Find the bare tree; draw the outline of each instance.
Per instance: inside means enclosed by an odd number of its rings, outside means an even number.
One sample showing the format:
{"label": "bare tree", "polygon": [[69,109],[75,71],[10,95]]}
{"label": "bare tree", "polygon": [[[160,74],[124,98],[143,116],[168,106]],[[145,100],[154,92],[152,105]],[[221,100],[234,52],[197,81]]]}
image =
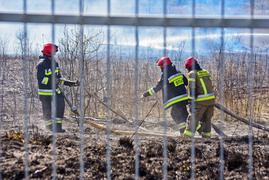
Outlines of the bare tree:
{"label": "bare tree", "polygon": [[[81,52],[84,60],[83,66],[84,70],[84,85],[92,90],[94,86],[96,90],[97,88],[104,87],[103,83],[99,84],[99,79],[96,80],[94,62],[95,56],[99,56],[103,53],[99,53],[99,49],[103,44],[103,31],[101,30],[96,32],[95,29],[85,29],[83,36],[83,48],[82,53],[78,47],[80,47],[80,37],[81,35],[79,30],[76,26],[70,29],[67,27],[65,27],[64,32],[64,37],[59,40],[59,49],[60,49],[58,57],[59,57],[59,62],[61,65],[61,71],[63,76],[68,79],[74,80],[78,80],[81,71],[83,71],[79,68],[79,64]],[[79,100],[79,91],[74,87],[71,91],[69,91],[71,99],[75,101],[72,102],[77,105]],[[86,108],[84,112],[87,113],[88,109],[94,109],[92,108],[88,108],[90,99],[86,98],[84,103]],[[98,63],[99,66],[99,60]],[[101,71],[96,71],[99,72]]]}

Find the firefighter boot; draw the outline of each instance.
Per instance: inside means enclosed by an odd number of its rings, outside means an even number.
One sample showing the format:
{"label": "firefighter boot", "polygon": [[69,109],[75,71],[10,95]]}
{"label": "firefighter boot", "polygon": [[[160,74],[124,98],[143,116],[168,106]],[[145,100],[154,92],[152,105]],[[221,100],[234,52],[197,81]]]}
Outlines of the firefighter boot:
{"label": "firefighter boot", "polygon": [[183,122],[179,124],[178,127],[179,132],[180,130],[180,134],[182,137],[186,128],[186,126],[185,122]]}
{"label": "firefighter boot", "polygon": [[199,122],[197,127],[196,130],[199,134],[200,135],[202,135],[202,127],[200,126],[202,126],[200,122]]}
{"label": "firefighter boot", "polygon": [[59,133],[63,133],[67,131],[64,129],[62,129],[62,123],[56,123],[56,132]]}
{"label": "firefighter boot", "polygon": [[211,132],[202,132],[202,138],[211,138]]}
{"label": "firefighter boot", "polygon": [[184,135],[185,127],[184,129],[180,129],[180,135],[183,136]]}

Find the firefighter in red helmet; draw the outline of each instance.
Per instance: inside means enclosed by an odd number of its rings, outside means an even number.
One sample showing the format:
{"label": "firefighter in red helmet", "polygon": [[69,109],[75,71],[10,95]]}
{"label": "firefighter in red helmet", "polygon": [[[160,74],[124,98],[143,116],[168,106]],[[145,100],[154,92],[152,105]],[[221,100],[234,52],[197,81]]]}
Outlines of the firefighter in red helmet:
{"label": "firefighter in red helmet", "polygon": [[[64,115],[65,104],[63,95],[62,95],[58,85],[60,84],[65,85],[72,86],[76,86],[80,83],[66,80],[61,76],[59,66],[57,62],[52,60],[52,58],[58,50],[58,46],[53,44],[49,43],[43,46],[43,55],[39,57],[40,61],[37,65],[37,72],[38,90],[39,98],[42,104],[43,116],[46,129],[52,131],[52,124],[54,123],[56,128],[56,132],[61,133],[66,131],[62,127],[62,119]],[[51,115],[52,109],[52,96],[55,95],[56,99],[56,115],[55,119],[52,119],[52,113]],[[53,92],[52,83],[56,83],[55,92]],[[55,63],[55,70],[56,71],[52,72],[52,67],[54,61]],[[54,73],[56,82],[51,81]]]}
{"label": "firefighter in red helmet", "polygon": [[[172,63],[169,57],[161,57],[157,62],[157,64],[160,68],[163,73],[162,74],[160,79],[154,87],[153,87],[143,94],[141,98],[147,97],[154,94],[161,90],[162,90],[163,96],[163,105],[164,109],[168,109],[168,108],[172,107],[171,111],[171,115],[177,126],[177,127],[182,135],[183,134],[186,126],[185,123],[188,116],[188,112],[186,108],[186,106],[188,103],[188,97],[185,85],[186,86],[188,85],[188,81],[186,77],[179,71],[176,68]],[[166,95],[164,94],[166,91]]]}
{"label": "firefighter in red helmet", "polygon": [[[188,118],[187,125],[184,135],[186,137],[193,137],[195,133],[195,130],[198,125],[200,119],[201,127],[201,131],[202,137],[209,138],[211,137],[211,119],[213,115],[214,106],[215,102],[215,95],[213,89],[210,73],[206,70],[202,69],[196,59],[191,57],[186,60],[185,67],[189,72],[188,75],[188,83],[189,99],[192,100],[191,105],[194,104],[193,110],[190,110],[190,114]],[[194,121],[192,121],[193,117],[194,115]]]}

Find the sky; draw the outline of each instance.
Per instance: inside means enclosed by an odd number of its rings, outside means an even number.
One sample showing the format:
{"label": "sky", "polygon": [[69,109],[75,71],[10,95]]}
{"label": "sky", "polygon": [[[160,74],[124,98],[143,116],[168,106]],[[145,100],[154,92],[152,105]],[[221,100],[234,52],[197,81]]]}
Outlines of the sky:
{"label": "sky", "polygon": [[[221,0],[195,0],[195,15],[221,15]],[[167,0],[167,14],[172,16],[175,15],[192,15],[192,0]],[[225,0],[224,7],[225,11],[225,15],[249,15],[250,0]],[[140,15],[162,15],[163,11],[163,0],[139,0],[139,5],[138,10]],[[111,15],[135,15],[135,0],[111,0]],[[107,0],[84,0],[84,15],[107,15]],[[55,14],[79,14],[79,0],[54,0],[55,6]],[[26,0],[26,5],[27,13],[38,13],[51,14],[51,5],[52,1],[48,0]],[[0,0],[0,11],[2,12],[23,13],[23,0]],[[268,15],[268,9],[266,9],[267,3],[263,3],[267,0],[256,0],[255,8],[262,10],[254,13],[257,15]]]}
{"label": "sky", "polygon": [[[191,51],[192,35],[192,28],[167,28],[167,49],[178,51],[184,47],[184,51]],[[8,53],[19,53],[19,42],[16,36],[23,31],[23,23],[12,23],[0,22],[0,45],[8,43],[6,47]],[[37,51],[42,48],[42,44],[51,42],[52,28],[51,24],[39,24],[27,23],[27,29],[30,43],[33,51]],[[225,49],[231,51],[243,51],[249,47],[250,29],[232,29],[226,28],[224,38],[226,47]],[[195,28],[195,44],[196,51],[201,52],[206,50],[209,51],[212,46],[219,44],[221,36],[221,30],[218,28],[204,29],[206,28]],[[140,27],[138,31],[139,33],[139,43],[140,47],[150,47],[161,51],[163,47],[163,27]],[[112,44],[116,45],[135,46],[135,31],[133,27],[111,26],[111,33],[113,36],[111,40]],[[195,16],[221,17],[221,0],[195,0]],[[224,11],[225,17],[234,17],[243,16],[250,17],[250,0],[225,0],[224,7]],[[167,0],[167,17],[190,17],[192,14],[192,0]],[[139,0],[139,4],[138,8],[139,16],[163,16],[163,0]],[[111,16],[135,16],[135,0],[111,0]],[[107,15],[107,0],[84,0],[84,15],[94,15],[103,16]],[[79,14],[79,0],[55,0],[55,14],[75,15]],[[26,8],[28,13],[33,14],[51,14],[51,0],[27,0]],[[23,0],[0,0],[0,13],[23,13]],[[268,48],[269,35],[269,30],[265,29],[256,29],[254,32],[254,44],[255,48],[264,50]],[[255,9],[254,13],[256,17],[269,15],[269,5],[268,0],[256,0],[254,5]],[[64,36],[63,30],[65,25],[55,25],[56,42]],[[97,32],[101,30],[104,31],[103,35],[105,40],[107,27],[103,26],[84,26],[88,29],[92,29]],[[70,30],[76,27],[72,25],[66,25]]]}

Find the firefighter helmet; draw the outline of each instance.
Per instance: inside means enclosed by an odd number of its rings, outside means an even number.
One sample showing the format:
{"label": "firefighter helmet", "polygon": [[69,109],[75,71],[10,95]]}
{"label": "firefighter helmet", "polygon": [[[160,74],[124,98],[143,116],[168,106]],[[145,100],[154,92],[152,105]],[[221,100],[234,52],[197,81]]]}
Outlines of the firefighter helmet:
{"label": "firefighter helmet", "polygon": [[185,64],[185,68],[188,70],[190,70],[190,67],[195,63],[199,64],[198,63],[198,62],[195,58],[191,57],[189,57],[186,62]]}
{"label": "firefighter helmet", "polygon": [[167,65],[171,64],[171,61],[169,57],[163,57],[159,59],[157,63],[157,65],[161,67],[162,68]]}
{"label": "firefighter helmet", "polygon": [[[51,56],[52,54],[53,52],[55,56],[55,52],[59,51],[58,50],[58,46],[51,43],[48,43],[43,46],[43,50],[42,51],[44,55]],[[54,50],[52,49],[54,46]]]}

